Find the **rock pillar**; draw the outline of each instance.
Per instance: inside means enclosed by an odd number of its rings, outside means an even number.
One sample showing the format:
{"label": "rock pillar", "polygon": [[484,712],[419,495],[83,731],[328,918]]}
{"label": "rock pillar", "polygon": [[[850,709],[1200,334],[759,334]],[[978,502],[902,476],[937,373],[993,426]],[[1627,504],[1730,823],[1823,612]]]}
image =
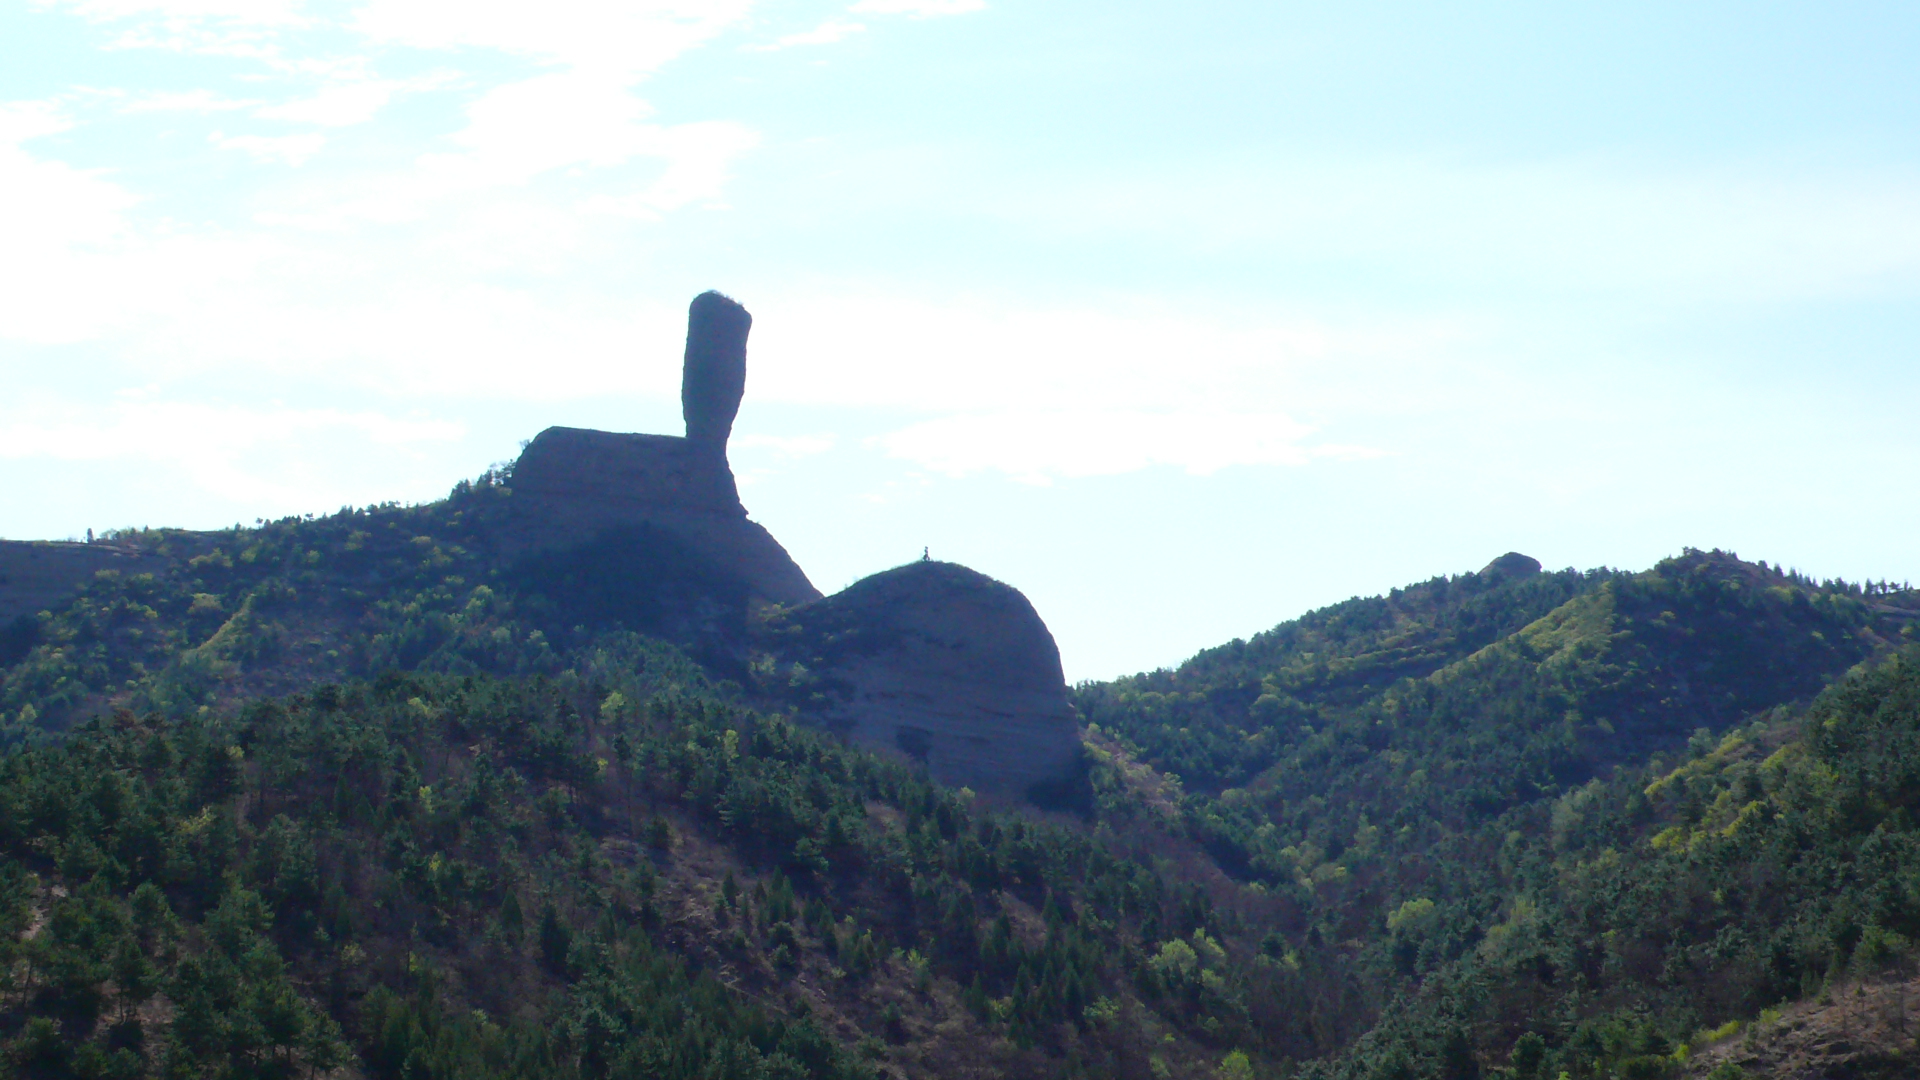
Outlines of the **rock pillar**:
{"label": "rock pillar", "polygon": [[699,295],[691,303],[683,372],[682,400],[687,440],[705,450],[718,449],[723,454],[744,391],[746,343],[752,320],[746,308],[720,293],[711,291]]}

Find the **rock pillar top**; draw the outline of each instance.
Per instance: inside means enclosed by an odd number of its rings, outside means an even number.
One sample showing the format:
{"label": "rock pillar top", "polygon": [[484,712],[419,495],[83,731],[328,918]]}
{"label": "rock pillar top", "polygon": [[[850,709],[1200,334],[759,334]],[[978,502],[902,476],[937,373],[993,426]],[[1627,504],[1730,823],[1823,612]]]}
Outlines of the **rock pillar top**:
{"label": "rock pillar top", "polygon": [[747,339],[753,319],[743,306],[719,292],[711,291],[696,296],[690,307],[683,373],[682,400],[687,440],[724,451],[744,390]]}

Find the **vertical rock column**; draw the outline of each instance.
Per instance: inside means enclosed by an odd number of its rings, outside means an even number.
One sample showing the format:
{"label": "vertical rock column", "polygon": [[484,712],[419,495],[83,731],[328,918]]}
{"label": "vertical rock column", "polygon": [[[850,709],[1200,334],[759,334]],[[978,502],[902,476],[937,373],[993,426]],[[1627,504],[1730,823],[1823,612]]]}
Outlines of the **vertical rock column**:
{"label": "vertical rock column", "polygon": [[691,303],[683,372],[682,399],[687,441],[724,458],[726,445],[744,390],[747,339],[753,319],[744,307],[720,293],[711,291],[698,295]]}

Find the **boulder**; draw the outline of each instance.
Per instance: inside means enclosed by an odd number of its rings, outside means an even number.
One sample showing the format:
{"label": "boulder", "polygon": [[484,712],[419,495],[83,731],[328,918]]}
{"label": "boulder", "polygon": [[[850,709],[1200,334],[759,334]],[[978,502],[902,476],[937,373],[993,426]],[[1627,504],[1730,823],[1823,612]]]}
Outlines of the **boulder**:
{"label": "boulder", "polygon": [[804,671],[801,719],[839,733],[860,745],[920,761],[937,782],[1016,797],[1031,796],[1072,780],[1081,766],[1080,726],[1069,702],[1055,640],[1029,601],[1018,590],[965,567],[945,562],[919,561],[873,575],[826,599],[778,614],[768,623],[767,636],[790,671]]}

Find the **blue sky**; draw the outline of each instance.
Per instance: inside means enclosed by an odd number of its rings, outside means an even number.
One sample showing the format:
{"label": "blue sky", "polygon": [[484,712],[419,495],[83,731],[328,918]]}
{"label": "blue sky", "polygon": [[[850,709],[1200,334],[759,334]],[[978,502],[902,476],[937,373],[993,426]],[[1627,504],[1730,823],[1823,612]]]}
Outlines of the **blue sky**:
{"label": "blue sky", "polygon": [[1690,544],[1851,578],[1920,578],[1920,363],[1919,8],[1893,4],[1180,4],[938,0],[457,3],[452,0],[17,0],[0,5],[0,537],[64,537],[127,524],[211,526],[352,504],[433,499],[551,423],[674,433],[685,302],[715,286],[755,312],[748,392],[732,453],[748,504],[826,591],[930,549],[1022,587],[1051,623],[1073,679],[1155,667],[1326,603],[1527,551],[1550,565],[1643,567]]}

